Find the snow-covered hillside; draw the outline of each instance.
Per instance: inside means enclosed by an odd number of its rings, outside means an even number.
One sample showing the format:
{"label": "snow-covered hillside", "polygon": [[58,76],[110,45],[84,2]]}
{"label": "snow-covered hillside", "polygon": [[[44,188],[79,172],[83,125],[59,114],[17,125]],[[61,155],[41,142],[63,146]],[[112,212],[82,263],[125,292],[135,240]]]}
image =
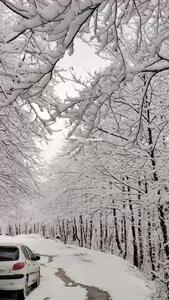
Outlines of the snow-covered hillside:
{"label": "snow-covered hillside", "polygon": [[27,298],[29,300],[85,300],[87,299],[106,300],[110,299],[115,300],[150,300],[153,292],[153,285],[148,280],[144,279],[143,275],[134,268],[128,263],[122,259],[111,254],[107,254],[70,245],[65,245],[59,242],[52,240],[46,240],[34,235],[24,236],[20,236],[14,237],[0,236],[0,243],[11,240],[23,243],[27,245],[37,253],[41,254],[41,284],[39,288],[32,290]]}

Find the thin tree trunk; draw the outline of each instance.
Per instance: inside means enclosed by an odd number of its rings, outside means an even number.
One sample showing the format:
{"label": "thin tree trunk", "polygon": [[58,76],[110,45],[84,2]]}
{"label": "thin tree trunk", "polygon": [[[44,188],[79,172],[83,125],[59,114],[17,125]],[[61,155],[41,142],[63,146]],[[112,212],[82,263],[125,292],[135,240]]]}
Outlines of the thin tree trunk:
{"label": "thin tree trunk", "polygon": [[[142,214],[140,206],[138,208],[138,232],[139,248],[139,267],[140,269],[143,263],[144,256],[143,247],[142,232]],[[141,196],[140,189],[138,192],[138,200],[141,205]],[[141,183],[139,180],[138,185],[139,185],[139,189],[141,188]]]}
{"label": "thin tree trunk", "polygon": [[61,242],[62,241],[64,240],[62,232],[61,223],[60,225],[60,220],[58,220],[59,234],[61,238]]}
{"label": "thin tree trunk", "polygon": [[90,221],[89,234],[89,247],[91,250],[92,244],[93,230],[93,218],[91,217]]}
{"label": "thin tree trunk", "polygon": [[65,226],[65,223],[63,219],[62,222],[62,231],[63,241],[65,245],[67,241]]}
{"label": "thin tree trunk", "polygon": [[103,227],[102,218],[102,214],[100,214],[100,249],[102,252],[103,248]]}
{"label": "thin tree trunk", "polygon": [[[148,220],[148,225],[147,223],[148,227],[148,240],[149,250],[149,254],[151,265],[152,271],[154,272],[155,270],[155,266],[153,254],[153,247],[151,237],[151,224],[150,213],[149,210],[147,214]],[[155,279],[154,273],[152,275],[152,279]]]}
{"label": "thin tree trunk", "polygon": [[108,235],[108,225],[107,220],[107,216],[106,214],[105,219],[104,233],[104,245],[105,249],[107,249],[107,245]]}
{"label": "thin tree trunk", "polygon": [[84,229],[83,220],[83,218],[81,214],[79,217],[80,232],[80,247],[83,247],[84,246],[83,233]]}
{"label": "thin tree trunk", "polygon": [[[123,251],[122,250],[120,242],[118,228],[117,217],[115,205],[114,200],[112,197],[113,211],[113,218],[114,222],[115,234],[115,239],[117,246],[118,250],[119,249],[120,253],[121,255]],[[112,190],[112,183],[111,181],[109,182],[110,186],[110,190]],[[111,197],[113,196],[111,193]]]}
{"label": "thin tree trunk", "polygon": [[[118,248],[120,252],[121,255],[123,251],[122,250],[121,243],[120,242],[118,228],[117,217],[116,213],[116,209],[114,206],[113,211],[114,222],[115,232],[115,240]],[[113,203],[114,205],[114,200]]]}
{"label": "thin tree trunk", "polygon": [[[133,264],[137,267],[139,266],[138,255],[138,249],[137,245],[136,236],[135,223],[133,207],[131,198],[129,182],[128,183],[128,188],[127,186],[128,192],[129,202],[129,206],[131,217],[132,232],[133,246]],[[126,177],[127,179],[128,181],[128,177]]]}
{"label": "thin tree trunk", "polygon": [[[125,199],[123,202],[123,211],[122,226],[122,241],[124,244],[123,258],[126,259],[127,255],[127,226],[125,213],[126,209]],[[125,186],[123,184],[122,190],[124,194],[125,192]],[[124,181],[124,178],[123,179]]]}
{"label": "thin tree trunk", "polygon": [[80,247],[80,240],[77,233],[77,227],[76,220],[74,217],[73,222],[73,239],[74,241],[78,240],[78,243]]}

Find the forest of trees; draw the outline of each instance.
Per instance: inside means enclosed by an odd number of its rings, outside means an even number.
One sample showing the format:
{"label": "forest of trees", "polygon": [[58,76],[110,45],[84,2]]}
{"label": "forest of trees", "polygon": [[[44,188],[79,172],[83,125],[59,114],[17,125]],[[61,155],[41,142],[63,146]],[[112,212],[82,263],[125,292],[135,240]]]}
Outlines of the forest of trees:
{"label": "forest of trees", "polygon": [[[23,232],[41,232],[45,235],[55,237],[59,235],[64,242],[77,242],[79,245],[111,252],[131,261],[134,265],[150,275],[152,279],[162,284],[165,295],[160,291],[161,300],[169,296],[169,170],[169,105],[168,101],[169,91],[169,0],[7,0],[0,0],[1,15],[0,62],[0,136],[1,152],[0,156],[1,166],[0,181],[1,207],[12,217],[10,210],[12,206],[21,211],[23,203],[33,204],[34,209],[40,210],[41,214],[34,212],[31,224],[21,224],[20,217],[9,225],[9,234]],[[67,80],[62,69],[58,66],[65,54],[76,55],[73,44],[77,38],[94,48],[97,54],[110,63],[103,71],[97,71],[89,74],[86,80],[79,78],[71,69],[71,79],[77,87],[78,97],[68,97],[63,102],[57,94],[57,82]],[[64,118],[69,129],[68,140],[63,149],[65,154],[55,157],[49,167],[45,168],[43,182],[39,182],[42,167],[38,160],[39,152],[36,141],[47,138],[57,118]]]}

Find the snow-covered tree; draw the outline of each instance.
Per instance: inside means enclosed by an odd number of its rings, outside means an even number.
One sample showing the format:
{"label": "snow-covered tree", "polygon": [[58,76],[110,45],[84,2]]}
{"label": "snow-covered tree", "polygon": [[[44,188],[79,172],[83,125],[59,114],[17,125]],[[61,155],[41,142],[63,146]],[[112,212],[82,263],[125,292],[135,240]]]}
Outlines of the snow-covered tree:
{"label": "snow-covered tree", "polygon": [[[0,155],[1,170],[0,175],[0,188],[1,200],[0,198],[1,213],[3,212],[1,219],[5,214],[5,218],[8,214],[10,215],[12,210],[14,211],[18,204],[18,212],[16,208],[17,215],[19,215],[19,211],[21,211],[21,203],[24,203],[24,200],[34,198],[38,190],[36,183],[37,176],[36,174],[38,167],[38,161],[39,151],[35,143],[37,136],[33,132],[33,128],[29,127],[27,121],[25,121],[27,112],[21,112],[16,105],[15,105],[1,109],[0,136],[0,146],[1,150]],[[25,203],[26,206],[26,200]]]}
{"label": "snow-covered tree", "polygon": [[[84,151],[84,156],[80,158],[78,162],[71,162],[70,172],[74,172],[73,178],[69,178],[66,165],[63,171],[66,173],[59,182],[58,189],[50,182],[53,191],[51,195],[51,201],[55,206],[56,202],[55,193],[65,201],[75,198],[78,190],[79,206],[86,202],[91,204],[91,198],[93,193],[97,205],[100,200],[108,198],[111,202],[111,208],[113,212],[117,248],[123,253],[117,233],[117,218],[124,226],[126,219],[117,216],[117,209],[124,210],[131,220],[131,230],[134,264],[138,265],[141,260],[143,244],[142,226],[148,225],[148,248],[153,274],[157,276],[154,265],[152,233],[154,236],[157,222],[157,234],[161,233],[159,251],[159,257],[169,259],[167,206],[168,188],[168,181],[167,177],[168,169],[168,71],[169,67],[168,46],[168,22],[169,4],[167,0],[152,0],[148,1],[136,0],[64,0],[41,0],[35,1],[7,0],[1,0],[2,5],[10,14],[15,15],[15,25],[12,24],[14,31],[10,36],[6,34],[1,43],[1,108],[17,105],[25,105],[26,109],[34,116],[34,127],[41,132],[42,128],[51,124],[57,116],[66,117],[70,122],[70,136],[74,135],[78,143],[78,150]],[[104,72],[99,72],[83,84],[83,89],[76,98],[68,97],[64,103],[60,103],[52,97],[48,97],[47,88],[49,82],[55,75],[57,80],[62,78],[58,63],[66,53],[72,54],[74,42],[77,37],[91,45],[96,47],[97,53],[110,60],[110,66],[106,68]],[[44,119],[41,113],[45,109],[48,113],[48,118]],[[142,216],[146,217],[148,221],[142,224]],[[94,148],[97,160],[91,155]],[[101,192],[103,188],[107,189],[106,194]]]}
{"label": "snow-covered tree", "polygon": [[[61,218],[68,218],[79,215],[87,215],[91,217],[96,212],[102,213],[100,226],[97,219],[97,228],[102,228],[104,219],[111,222],[107,215],[112,216],[114,224],[114,242],[117,246],[117,252],[126,257],[132,257],[135,265],[152,271],[153,277],[159,277],[167,282],[166,273],[161,271],[168,256],[168,137],[168,93],[167,72],[162,77],[158,76],[152,79],[151,84],[147,86],[149,76],[145,74],[136,78],[132,83],[126,83],[120,94],[112,103],[100,107],[100,117],[96,121],[95,110],[98,106],[94,106],[88,112],[84,110],[83,118],[79,118],[80,122],[71,132],[71,142],[69,150],[74,157],[68,158],[66,165],[60,158],[53,162],[50,169],[51,173],[46,184],[46,193],[49,203],[48,207],[53,207],[54,219]],[[86,87],[75,100],[91,101],[92,94],[96,92],[95,88]],[[78,112],[81,107],[77,105],[66,114],[71,122],[79,117]],[[100,80],[96,83],[102,91],[110,81],[107,75],[107,83],[103,78],[101,73]],[[102,237],[99,243],[100,250],[104,248]],[[80,219],[80,229],[85,219]],[[92,129],[89,136],[89,127]],[[144,90],[144,102],[142,96]],[[111,81],[111,72],[109,76]]]}
{"label": "snow-covered tree", "polygon": [[[28,103],[35,109],[34,103],[36,103],[42,108],[54,110],[58,113],[55,103],[40,100],[43,91],[52,77],[54,73],[59,75],[57,65],[67,51],[72,55],[74,40],[78,37],[92,45],[96,45],[98,54],[103,51],[111,52],[114,57],[114,67],[108,70],[113,74],[108,94],[108,97],[113,95],[120,87],[121,83],[132,79],[137,73],[148,72],[150,78],[163,70],[167,70],[169,66],[166,54],[168,35],[168,28],[167,28],[169,5],[167,0],[159,1],[158,0],[145,2],[140,0],[88,0],[84,1],[80,0],[34,1],[9,0],[11,1],[1,0],[1,2],[16,19],[16,21],[13,27],[14,32],[7,35],[1,44],[1,53],[8,53],[8,58],[17,52],[19,54],[15,58],[15,69],[11,68],[11,62],[4,59],[2,67],[2,77],[12,79],[9,85],[2,84],[1,94],[3,101],[3,106],[8,105],[19,98]],[[52,121],[56,114],[53,114],[51,120]]]}

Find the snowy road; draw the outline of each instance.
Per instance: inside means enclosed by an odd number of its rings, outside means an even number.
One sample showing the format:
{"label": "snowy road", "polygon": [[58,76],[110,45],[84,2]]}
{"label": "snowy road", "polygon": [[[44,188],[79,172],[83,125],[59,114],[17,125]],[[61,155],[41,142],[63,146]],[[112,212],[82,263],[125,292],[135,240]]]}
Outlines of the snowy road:
{"label": "snowy road", "polygon": [[[21,236],[13,238],[5,237],[0,236],[0,241],[11,240],[21,242],[27,245],[36,252],[41,254],[41,284],[39,288],[32,290],[26,300],[109,300],[150,300],[153,287],[136,269],[122,259],[112,255],[94,251],[70,245],[64,245],[56,241],[41,239],[36,236]],[[0,299],[7,300],[11,300],[15,299],[15,294],[8,294],[0,292]]]}

